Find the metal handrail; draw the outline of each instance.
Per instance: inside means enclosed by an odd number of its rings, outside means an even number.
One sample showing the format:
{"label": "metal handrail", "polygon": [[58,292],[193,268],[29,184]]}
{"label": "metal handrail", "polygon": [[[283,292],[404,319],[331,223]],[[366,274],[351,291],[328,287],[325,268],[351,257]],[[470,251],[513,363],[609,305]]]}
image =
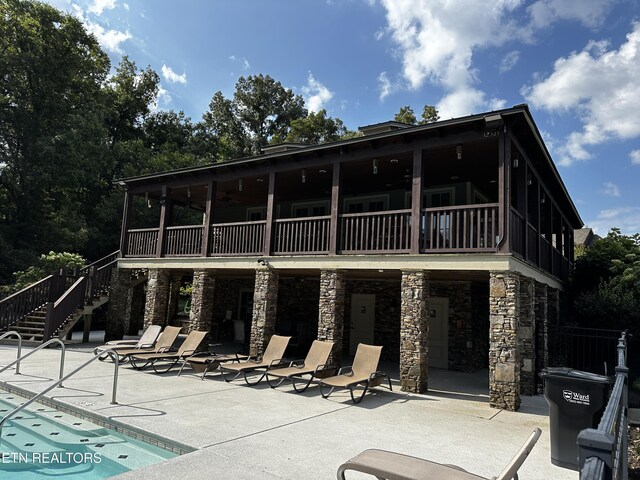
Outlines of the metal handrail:
{"label": "metal handrail", "polygon": [[[36,401],[54,388],[58,386],[62,387],[62,382],[66,380],[87,366],[94,361],[100,358],[99,356],[94,356],[86,362],[62,378],[61,378],[48,387],[17,407],[0,420],[0,440],[1,442],[2,429],[5,422],[14,415]],[[111,354],[115,358],[114,363],[114,375],[112,391],[112,398],[110,404],[114,405],[117,404],[116,398],[117,390],[117,383],[119,367],[119,356],[114,348],[103,351],[103,354]]]}
{"label": "metal handrail", "polygon": [[18,345],[16,365],[16,369],[15,374],[20,374],[20,365],[22,342],[22,337],[20,333],[15,331],[8,331],[0,336],[0,340],[1,340],[10,336],[17,336],[18,338]]}
{"label": "metal handrail", "polygon": [[32,355],[39,350],[53,343],[59,343],[61,346],[60,373],[59,374],[60,380],[62,380],[64,370],[65,348],[65,344],[58,338],[53,338],[40,345],[11,363],[1,368],[0,369],[0,373],[6,370],[13,365],[18,363],[22,360]]}

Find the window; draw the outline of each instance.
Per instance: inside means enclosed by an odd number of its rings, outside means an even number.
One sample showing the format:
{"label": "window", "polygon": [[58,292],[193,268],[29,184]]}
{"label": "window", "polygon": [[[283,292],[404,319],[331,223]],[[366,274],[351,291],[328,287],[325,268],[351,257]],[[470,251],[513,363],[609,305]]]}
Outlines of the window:
{"label": "window", "polygon": [[297,218],[307,217],[324,216],[328,215],[329,209],[329,201],[320,201],[318,202],[312,202],[296,203],[292,204],[292,217]]}
{"label": "window", "polygon": [[344,201],[344,209],[346,213],[358,213],[382,211],[387,210],[388,200],[388,195],[380,195],[382,196],[358,197],[346,198]]}
{"label": "window", "polygon": [[247,208],[247,221],[257,221],[266,220],[266,207],[254,207],[250,208]]}

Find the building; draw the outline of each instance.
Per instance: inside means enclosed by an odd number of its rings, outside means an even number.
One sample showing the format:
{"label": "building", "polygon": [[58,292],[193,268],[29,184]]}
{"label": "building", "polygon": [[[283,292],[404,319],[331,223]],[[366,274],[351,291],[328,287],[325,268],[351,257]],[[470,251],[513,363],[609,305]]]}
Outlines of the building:
{"label": "building", "polygon": [[545,364],[547,326],[558,322],[562,295],[573,257],[573,231],[583,223],[552,161],[526,104],[507,109],[418,126],[389,122],[362,128],[363,137],[322,145],[287,144],[266,148],[261,156],[121,180],[126,191],[121,240],[121,256],[112,283],[111,309],[116,312],[108,327],[108,337],[121,336],[130,322],[130,314],[144,304],[135,300],[145,277],[144,324],[164,324],[174,316],[180,284],[187,278],[194,284],[188,328],[209,330],[213,338],[229,335],[235,322],[235,339],[244,339],[253,355],[261,353],[272,333],[291,334],[302,352],[314,338],[335,340],[334,359],[354,351],[358,342],[382,344],[385,357],[399,362],[402,389],[421,393],[428,388],[428,367],[467,371],[490,368],[490,405],[516,411],[522,394],[534,394],[537,370]]}

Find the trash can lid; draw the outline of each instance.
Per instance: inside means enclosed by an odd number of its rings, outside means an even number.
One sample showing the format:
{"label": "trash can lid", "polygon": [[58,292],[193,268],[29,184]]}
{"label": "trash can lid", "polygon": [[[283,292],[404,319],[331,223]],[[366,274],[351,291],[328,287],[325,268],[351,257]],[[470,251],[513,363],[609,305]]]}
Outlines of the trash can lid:
{"label": "trash can lid", "polygon": [[582,381],[596,383],[610,383],[611,379],[606,376],[578,370],[566,367],[547,367],[542,370],[540,376],[543,378],[569,378]]}

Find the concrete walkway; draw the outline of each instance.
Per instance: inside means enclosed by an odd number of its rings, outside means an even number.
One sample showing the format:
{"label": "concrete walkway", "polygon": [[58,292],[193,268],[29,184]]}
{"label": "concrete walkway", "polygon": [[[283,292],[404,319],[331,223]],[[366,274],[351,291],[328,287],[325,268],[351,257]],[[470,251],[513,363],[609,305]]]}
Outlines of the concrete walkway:
{"label": "concrete walkway", "polygon": [[[118,405],[110,405],[113,364],[96,362],[65,383],[65,388],[52,390],[48,396],[71,407],[84,410],[113,422],[130,426],[194,447],[196,451],[150,467],[120,475],[118,479],[209,478],[265,479],[334,479],[340,463],[368,448],[383,448],[444,463],[453,463],[482,476],[490,477],[498,474],[536,426],[542,428],[543,435],[520,472],[521,480],[578,479],[578,473],[550,465],[548,410],[543,396],[523,397],[520,412],[499,411],[488,406],[486,374],[470,375],[433,369],[430,373],[430,392],[423,396],[377,388],[358,405],[352,405],[347,391],[334,393],[328,400],[322,399],[316,387],[296,395],[288,384],[272,390],[265,383],[250,388],[241,381],[226,384],[216,372],[203,381],[194,375],[158,374],[121,367],[118,386]],[[0,381],[34,392],[44,389],[57,375],[60,351],[49,349],[38,352],[22,363],[20,376],[9,370],[0,374]],[[66,373],[91,357],[87,345],[69,346],[66,356]],[[15,346],[0,346],[0,366],[15,359]],[[392,378],[397,385],[397,364]],[[373,478],[352,474],[348,478]]]}

